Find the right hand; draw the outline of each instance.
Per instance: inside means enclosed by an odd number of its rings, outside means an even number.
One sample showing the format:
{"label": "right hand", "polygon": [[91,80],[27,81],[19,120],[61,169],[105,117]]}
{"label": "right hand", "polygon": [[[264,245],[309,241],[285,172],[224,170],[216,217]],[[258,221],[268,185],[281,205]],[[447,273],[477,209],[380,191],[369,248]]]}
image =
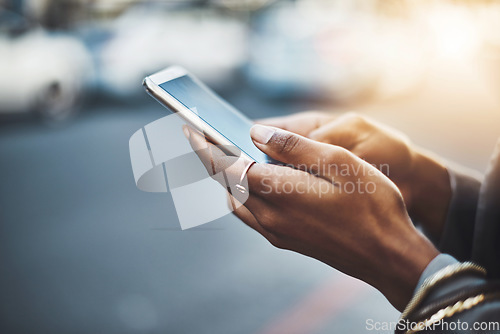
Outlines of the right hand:
{"label": "right hand", "polygon": [[317,141],[343,147],[376,167],[393,181],[397,185],[401,192],[408,210],[413,217],[420,221],[429,234],[435,237],[439,237],[445,220],[451,193],[449,178],[446,168],[440,161],[427,153],[415,147],[404,134],[355,113],[348,113],[336,116],[315,112],[307,112],[285,117],[260,120],[258,123],[282,128],[289,131],[297,133]]}
{"label": "right hand", "polygon": [[[396,308],[402,310],[411,297],[421,274],[427,266],[439,253],[430,242],[417,231],[410,221],[400,192],[393,182],[373,167],[343,148],[318,142],[278,128],[255,125],[249,132],[256,147],[273,159],[283,162],[286,166],[255,163],[246,172],[248,196],[241,198],[242,194],[237,191],[230,193],[231,203],[241,203],[233,206],[235,215],[266,238],[277,247],[294,251],[319,260],[347,274],[365,281],[381,291]],[[186,134],[194,150],[211,176],[225,187],[234,187],[233,181],[238,180],[248,162],[228,155],[206,140],[202,134],[185,126]],[[348,166],[340,172],[330,166]]]}

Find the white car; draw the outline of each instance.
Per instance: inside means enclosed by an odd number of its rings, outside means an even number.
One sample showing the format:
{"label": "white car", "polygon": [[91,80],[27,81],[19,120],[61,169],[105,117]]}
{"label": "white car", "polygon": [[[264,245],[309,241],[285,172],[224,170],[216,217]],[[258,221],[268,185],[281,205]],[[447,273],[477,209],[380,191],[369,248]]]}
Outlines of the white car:
{"label": "white car", "polygon": [[17,113],[36,112],[45,119],[58,121],[66,118],[75,111],[75,106],[92,71],[91,59],[84,45],[75,38],[61,34],[51,34],[40,28],[35,28],[19,33],[0,31],[0,113]]}

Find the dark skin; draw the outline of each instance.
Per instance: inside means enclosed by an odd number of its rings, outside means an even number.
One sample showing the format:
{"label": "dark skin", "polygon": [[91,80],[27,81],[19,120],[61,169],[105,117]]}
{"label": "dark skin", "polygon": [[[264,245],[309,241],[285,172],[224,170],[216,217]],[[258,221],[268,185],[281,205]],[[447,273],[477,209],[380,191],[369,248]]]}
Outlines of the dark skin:
{"label": "dark skin", "polygon": [[303,112],[291,116],[265,119],[258,123],[278,127],[296,133],[317,141],[343,147],[369,163],[378,166],[390,166],[381,170],[397,185],[401,192],[410,215],[420,222],[428,233],[436,238],[440,237],[445,219],[451,194],[449,178],[446,168],[440,160],[432,154],[416,146],[403,134],[384,125],[370,119],[354,113],[348,113],[336,116],[319,112]]}
{"label": "dark skin", "polygon": [[[239,192],[232,191],[231,202],[236,216],[267,239],[276,247],[295,251],[319,260],[347,274],[360,279],[377,288],[400,311],[406,306],[421,274],[430,261],[439,254],[430,241],[415,229],[408,215],[407,206],[419,213],[419,197],[423,187],[411,185],[413,176],[435,172],[437,178],[442,177],[439,163],[433,162],[432,168],[420,161],[420,155],[403,136],[368,121],[363,123],[358,116],[334,117],[323,114],[311,113],[284,118],[263,120],[274,127],[254,125],[250,134],[256,146],[270,157],[289,165],[254,164],[247,173],[249,192],[248,198]],[[224,172],[230,182],[237,182],[248,161],[227,155],[197,131],[185,126],[185,132],[192,146],[211,175],[226,186],[219,173]],[[378,161],[389,164],[392,180],[360,157],[378,165]],[[434,213],[427,216],[429,224],[445,215],[447,202]],[[339,169],[317,166],[349,166]],[[424,170],[414,170],[422,165]],[[351,191],[356,184],[361,186]]]}

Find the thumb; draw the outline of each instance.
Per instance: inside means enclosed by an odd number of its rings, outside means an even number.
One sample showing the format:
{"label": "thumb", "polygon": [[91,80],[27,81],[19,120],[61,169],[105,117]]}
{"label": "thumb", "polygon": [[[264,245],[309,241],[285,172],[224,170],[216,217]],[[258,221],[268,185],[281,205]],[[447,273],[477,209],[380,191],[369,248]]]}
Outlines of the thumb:
{"label": "thumb", "polygon": [[251,138],[256,146],[262,151],[272,158],[300,169],[307,169],[309,172],[321,174],[322,164],[335,162],[336,158],[343,159],[342,149],[336,146],[317,142],[297,134],[288,131],[273,127],[260,125],[257,124],[252,127],[250,131]]}

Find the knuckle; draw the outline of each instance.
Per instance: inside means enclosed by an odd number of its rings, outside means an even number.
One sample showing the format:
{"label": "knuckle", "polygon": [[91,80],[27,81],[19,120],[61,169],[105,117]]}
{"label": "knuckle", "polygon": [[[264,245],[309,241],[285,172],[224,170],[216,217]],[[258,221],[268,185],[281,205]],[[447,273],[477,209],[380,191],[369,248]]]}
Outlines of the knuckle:
{"label": "knuckle", "polygon": [[266,236],[266,239],[275,247],[281,249],[285,249],[286,247],[282,239],[274,234],[270,233]]}
{"label": "knuckle", "polygon": [[335,146],[337,147],[332,147],[330,151],[327,155],[326,160],[340,162],[344,162],[348,160],[350,156],[350,153],[345,149],[339,146]]}
{"label": "knuckle", "polygon": [[263,228],[270,234],[275,236],[283,234],[285,227],[283,223],[279,218],[278,213],[273,210],[264,210],[257,218],[257,219]]}
{"label": "knuckle", "polygon": [[269,210],[265,210],[262,212],[258,213],[258,220],[263,227],[267,230],[271,231],[275,230],[276,220],[275,221],[275,216],[273,212]]}
{"label": "knuckle", "polygon": [[289,134],[284,137],[282,145],[280,147],[279,153],[281,153],[285,154],[293,152],[299,144],[300,140],[300,138],[294,135],[290,134]]}
{"label": "knuckle", "polygon": [[355,126],[363,126],[367,124],[367,119],[363,116],[357,113],[353,112],[349,112],[344,116],[346,121],[349,123],[354,125]]}

